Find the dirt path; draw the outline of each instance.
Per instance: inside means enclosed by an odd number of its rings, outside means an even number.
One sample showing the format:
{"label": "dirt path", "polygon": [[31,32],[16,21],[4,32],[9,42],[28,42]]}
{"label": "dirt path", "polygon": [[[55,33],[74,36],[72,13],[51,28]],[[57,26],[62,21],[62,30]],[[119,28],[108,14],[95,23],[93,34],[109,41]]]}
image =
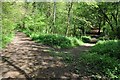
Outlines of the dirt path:
{"label": "dirt path", "polygon": [[[49,55],[50,54],[44,51],[53,50],[54,50],[53,48],[40,44],[33,42],[35,41],[31,41],[31,39],[24,34],[20,32],[17,32],[15,37],[11,43],[1,52],[2,60],[6,59],[7,61],[4,62],[0,60],[0,72],[3,72],[0,75],[4,78],[12,77],[13,78],[24,78],[27,76],[24,73],[31,77],[44,78],[74,78],[79,77],[79,75],[72,73],[70,68],[64,63],[62,61],[60,58],[56,58]],[[81,52],[84,51],[88,50],[91,47],[89,46],[94,46],[91,44],[86,44],[82,46],[70,49],[58,50],[59,51],[68,52],[72,53],[76,55]],[[19,68],[20,69],[16,69],[18,68]],[[13,66],[14,64],[15,66]]]}
{"label": "dirt path", "polygon": [[64,49],[57,50],[57,51],[66,53],[70,53],[74,55],[75,56],[79,55],[81,52],[85,52],[89,50],[91,47],[95,45],[96,44],[85,43],[82,45],[74,48]]}

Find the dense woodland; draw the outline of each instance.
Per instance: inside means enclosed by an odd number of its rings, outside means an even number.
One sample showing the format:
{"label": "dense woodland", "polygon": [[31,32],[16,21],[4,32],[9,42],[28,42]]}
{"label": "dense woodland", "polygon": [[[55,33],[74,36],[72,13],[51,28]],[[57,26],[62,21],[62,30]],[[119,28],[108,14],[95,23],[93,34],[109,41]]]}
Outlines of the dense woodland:
{"label": "dense woodland", "polygon": [[82,45],[82,44],[87,43],[92,43],[97,44],[91,48],[88,52],[84,53],[81,55],[75,60],[73,57],[69,56],[69,60],[68,63],[70,64],[76,62],[76,73],[80,74],[81,67],[84,66],[85,68],[85,72],[90,74],[88,75],[93,75],[104,76],[108,78],[120,78],[120,40],[119,42],[120,36],[120,2],[2,2],[2,15],[1,13],[2,19],[2,34],[0,34],[1,37],[2,35],[2,48],[5,48],[6,45],[11,42],[11,41],[14,37],[15,33],[18,31],[25,33],[27,36],[31,37],[31,39],[37,42],[45,44],[54,48],[64,49],[65,48],[71,48]]}

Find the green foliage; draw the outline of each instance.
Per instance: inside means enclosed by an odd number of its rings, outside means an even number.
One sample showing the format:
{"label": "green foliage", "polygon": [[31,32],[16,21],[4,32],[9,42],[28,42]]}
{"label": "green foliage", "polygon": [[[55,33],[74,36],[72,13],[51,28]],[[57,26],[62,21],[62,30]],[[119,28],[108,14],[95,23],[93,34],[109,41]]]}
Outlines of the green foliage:
{"label": "green foliage", "polygon": [[2,48],[5,47],[6,44],[10,42],[14,34],[13,32],[15,27],[13,26],[15,26],[13,18],[14,18],[13,13],[11,14],[12,11],[10,10],[14,10],[10,3],[3,3],[2,6],[3,4],[2,10],[3,14],[2,15],[2,28],[0,36],[2,36],[0,38],[2,38],[2,47],[1,45]]}
{"label": "green foliage", "polygon": [[46,44],[50,46],[61,46],[59,47],[64,48],[71,47],[71,43],[69,39],[66,37],[55,35],[43,35],[39,36],[40,43],[41,42],[43,42],[41,43]]}
{"label": "green foliage", "polygon": [[[45,33],[45,29],[44,29],[46,25],[47,27],[47,24],[45,20],[45,16],[40,14],[36,12],[36,15],[26,15],[24,19],[23,20],[25,23],[25,28],[30,30],[34,32],[38,32]],[[33,26],[34,26],[34,27],[33,28]]]}
{"label": "green foliage", "polygon": [[19,6],[25,4],[23,3],[14,3],[14,4],[11,2],[4,2],[0,4],[2,4],[2,8],[1,6],[2,10],[1,8],[2,12],[1,15],[2,19],[1,23],[2,22],[1,26],[2,24],[1,28],[2,26],[1,30],[2,29],[1,31],[0,38],[2,38],[2,47],[5,47],[7,43],[9,43],[12,39],[14,35],[14,30],[16,27],[16,23],[22,18],[21,14],[25,13],[24,12],[23,8]]}
{"label": "green foliage", "polygon": [[55,34],[51,35],[45,34],[47,35],[41,35],[31,36],[32,39],[42,43],[46,45],[48,45],[54,47],[63,48],[67,48],[75,46],[81,45],[81,44],[80,40],[79,40],[75,38],[71,38],[63,36],[57,35],[53,35]]}
{"label": "green foliage", "polygon": [[58,48],[68,48],[82,45],[83,44],[82,40],[74,37],[68,37],[60,35],[54,34],[43,34],[36,32],[32,32],[29,30],[23,30],[23,32],[29,36],[34,40],[36,41],[44,44],[47,45]]}
{"label": "green foliage", "polygon": [[89,43],[91,38],[90,36],[83,36],[81,37],[83,42],[85,43]]}
{"label": "green foliage", "polygon": [[111,57],[114,57],[120,60],[120,41],[118,40],[111,40],[107,41],[100,41],[89,51],[91,52],[95,52],[102,55],[107,55]]}
{"label": "green foliage", "polygon": [[[89,76],[94,76],[92,77],[99,79],[97,78],[101,78],[103,77],[107,79],[119,79],[120,77],[120,61],[118,55],[119,57],[119,53],[120,51],[118,51],[119,49],[119,47],[118,47],[120,44],[118,40],[113,40],[109,41],[103,41],[99,42],[89,51],[85,53],[80,54],[78,57],[79,58],[74,58],[73,55],[72,55],[69,53],[65,53],[55,52],[51,54],[55,56],[59,57],[58,56],[63,58],[63,60],[69,64],[74,64],[75,69],[76,73],[77,73]],[[107,55],[109,54],[113,54],[113,56],[111,55]],[[117,52],[112,52],[113,50]],[[111,48],[112,50],[112,51],[110,50]],[[103,49],[103,53],[102,51]],[[100,51],[102,52],[99,52]]]}
{"label": "green foliage", "polygon": [[120,78],[120,62],[114,58],[112,58],[108,56],[104,55],[100,55],[96,53],[84,53],[86,54],[82,54],[79,58],[77,64],[76,62],[77,66],[76,64],[76,69],[79,73],[81,70],[81,69],[84,70],[85,73],[86,71],[87,75],[96,75],[109,78],[109,79],[112,78]]}
{"label": "green foliage", "polygon": [[83,72],[86,72],[83,74],[89,75],[93,75],[105,77],[110,79],[113,78],[120,78],[120,54],[119,56],[120,52],[120,41],[118,40],[110,40],[108,41],[99,41],[96,45],[92,47],[90,51],[86,53],[84,53],[81,55],[80,56],[77,60],[79,62],[75,63],[78,64],[74,67],[76,67],[76,71],[80,73],[82,68]]}
{"label": "green foliage", "polygon": [[109,40],[108,36],[102,36],[104,37],[99,37],[99,40],[105,41],[103,40]]}
{"label": "green foliage", "polygon": [[11,34],[1,35],[3,36],[2,39],[2,48],[4,48],[8,42],[9,43],[11,41],[14,35],[13,33]]}
{"label": "green foliage", "polygon": [[[44,2],[36,3],[18,3],[4,2],[6,3],[2,3],[2,32],[0,35],[1,38],[2,36],[2,42],[3,48],[9,42],[10,42],[14,35],[14,29],[20,29],[22,31],[32,38],[34,40],[53,47],[62,48],[66,48],[78,46],[84,43],[90,42],[91,37],[87,36],[82,36],[85,35],[88,30],[89,32],[91,28],[93,28],[100,27],[103,32],[103,37],[99,39],[105,40],[108,39],[116,39],[114,38],[120,39],[120,12],[119,14],[120,8],[120,3],[118,2],[106,3],[107,2],[97,3],[88,3],[84,2],[78,3],[73,3],[73,6],[70,10],[70,3],[56,3],[56,6],[53,5],[55,3],[42,3]],[[104,76],[111,78],[120,78],[120,49],[120,41],[118,40],[112,40],[110,41],[103,41],[96,44],[88,53],[81,55],[80,56],[78,60],[76,60],[76,66],[75,66],[79,73],[83,68],[85,72],[90,73],[92,76],[92,74]],[[64,58],[64,61],[66,61],[70,63],[74,60],[72,56],[64,53],[55,54]],[[77,36],[75,37],[66,37],[67,36]],[[76,38],[76,37],[81,37],[80,39]],[[17,22],[19,25],[16,27]],[[60,36],[62,35],[67,35],[65,36]],[[54,8],[56,7],[56,11]]]}
{"label": "green foliage", "polygon": [[74,37],[68,37],[71,41],[72,46],[79,46],[83,44],[85,43],[83,42],[82,39]]}
{"label": "green foliage", "polygon": [[[113,39],[117,38],[118,40],[120,37],[119,38],[120,18],[119,20],[120,12],[119,14],[120,7],[119,2],[115,2],[107,3],[106,2],[98,3],[97,2],[93,3],[84,2],[78,3],[72,2],[72,7],[70,9],[70,5],[71,3],[64,3],[58,2],[60,3],[55,3],[56,4],[54,7],[54,3],[43,3],[44,2],[34,3],[20,3],[4,2],[6,3],[2,3],[2,23],[3,29],[2,30],[3,37],[7,34],[12,34],[14,30],[15,29],[19,29],[20,28],[26,29],[33,32],[39,32],[42,34],[58,34],[62,35],[79,37],[84,35],[92,29],[90,28],[101,28],[101,32],[103,29],[104,34]],[[90,42],[88,41],[90,40],[85,38],[84,42]],[[18,23],[19,24],[16,28],[16,24]],[[103,28],[104,26],[105,30],[104,32]]]}

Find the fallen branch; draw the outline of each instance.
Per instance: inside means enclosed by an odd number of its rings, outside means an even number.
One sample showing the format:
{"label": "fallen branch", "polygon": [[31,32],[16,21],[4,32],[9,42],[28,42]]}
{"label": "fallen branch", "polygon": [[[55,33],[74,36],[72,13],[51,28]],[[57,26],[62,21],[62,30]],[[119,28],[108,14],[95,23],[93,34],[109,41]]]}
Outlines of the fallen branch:
{"label": "fallen branch", "polygon": [[30,76],[23,70],[19,67],[14,64],[10,61],[9,62],[8,57],[2,56],[0,57],[2,57],[2,61],[5,62],[6,62],[11,66],[12,66],[18,70],[19,72],[25,76],[27,80],[31,80]]}

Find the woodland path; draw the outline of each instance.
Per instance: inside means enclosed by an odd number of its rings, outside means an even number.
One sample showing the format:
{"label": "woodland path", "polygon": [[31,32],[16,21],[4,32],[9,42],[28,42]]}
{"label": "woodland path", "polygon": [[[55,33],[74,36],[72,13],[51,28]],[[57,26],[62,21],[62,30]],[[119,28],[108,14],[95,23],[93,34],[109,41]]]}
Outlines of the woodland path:
{"label": "woodland path", "polygon": [[6,48],[1,51],[2,60],[0,60],[0,72],[3,72],[1,73],[0,74],[0,78],[2,75],[2,78],[23,78],[31,76],[31,77],[44,78],[77,78],[80,76],[72,72],[72,67],[68,67],[64,62],[62,62],[61,58],[58,57],[58,58],[50,56],[50,54],[46,51],[52,50],[60,52],[68,52],[74,54],[76,56],[80,53],[84,51],[89,50],[90,47],[94,45],[95,44],[84,44],[83,46],[75,47],[77,48],[65,49],[59,50],[51,48],[51,47],[43,45],[39,43],[37,43],[33,41],[23,33],[19,32],[17,32],[13,40]]}

